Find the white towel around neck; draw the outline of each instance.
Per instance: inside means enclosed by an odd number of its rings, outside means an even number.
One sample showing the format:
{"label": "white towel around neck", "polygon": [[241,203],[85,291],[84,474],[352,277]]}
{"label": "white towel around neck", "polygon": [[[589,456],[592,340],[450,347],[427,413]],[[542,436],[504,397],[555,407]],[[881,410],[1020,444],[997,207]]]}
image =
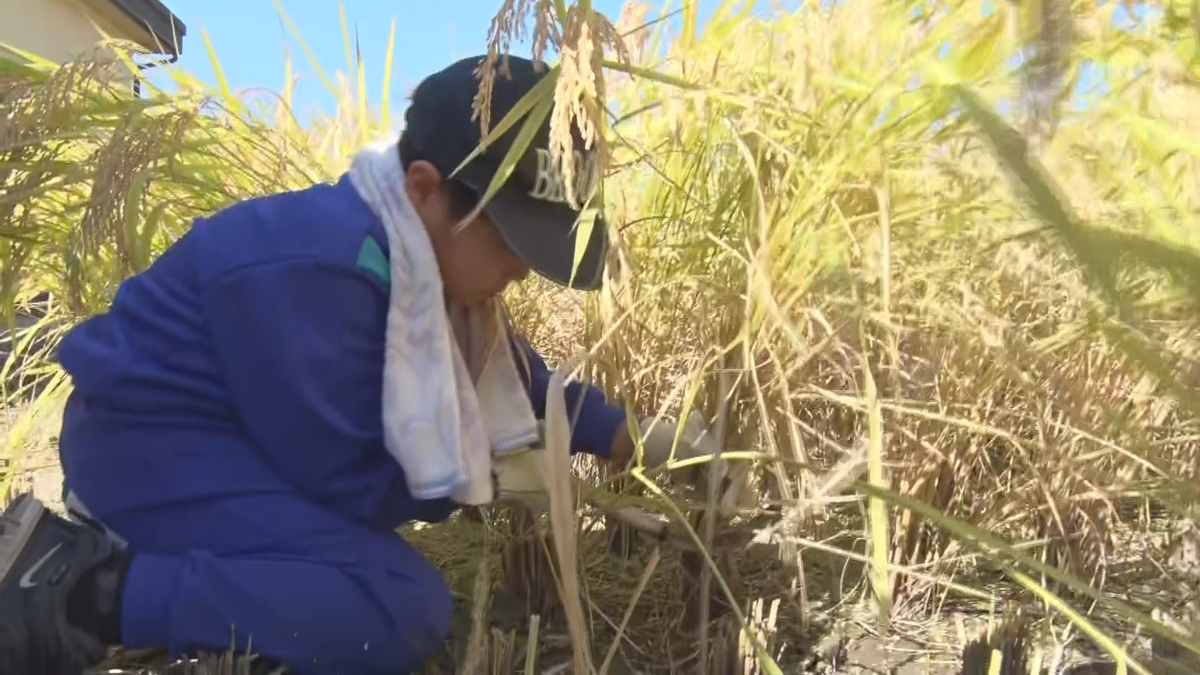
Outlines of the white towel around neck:
{"label": "white towel around neck", "polygon": [[492,456],[516,451],[539,441],[539,428],[508,343],[507,319],[498,298],[471,306],[448,305],[434,252],[426,229],[408,199],[395,139],[369,146],[355,155],[348,175],[353,186],[383,224],[388,239],[391,293],[387,318],[382,401],[384,440],[388,451],[403,468],[410,493],[417,499],[450,498],[460,504],[485,504],[494,498]]}

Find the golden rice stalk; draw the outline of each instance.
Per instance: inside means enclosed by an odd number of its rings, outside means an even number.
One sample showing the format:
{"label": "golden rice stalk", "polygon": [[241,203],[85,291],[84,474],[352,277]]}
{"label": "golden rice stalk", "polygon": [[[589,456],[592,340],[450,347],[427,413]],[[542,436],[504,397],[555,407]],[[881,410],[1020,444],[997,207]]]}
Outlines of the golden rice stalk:
{"label": "golden rice stalk", "polygon": [[480,561],[479,568],[476,574],[472,596],[471,628],[464,663],[460,672],[467,674],[481,673],[487,650],[486,646],[488,633],[487,612],[491,597],[491,577],[487,558],[483,557]]}
{"label": "golden rice stalk", "polygon": [[474,116],[480,120],[481,130],[485,135],[490,126],[490,105],[492,88],[498,65],[500,74],[508,76],[507,62],[501,59],[509,54],[511,41],[524,39],[527,18],[532,14],[535,23],[532,56],[534,62],[541,62],[547,47],[552,45],[556,47],[561,41],[559,30],[555,20],[554,0],[505,0],[490,24],[486,60],[476,69],[476,75],[480,82],[480,87],[474,100]]}
{"label": "golden rice stalk", "polygon": [[551,525],[558,566],[559,595],[566,615],[574,656],[574,672],[586,675],[593,671],[589,638],[580,593],[577,554],[575,505],[571,485],[569,444],[570,426],[563,394],[565,387],[564,377],[560,371],[552,375],[549,383],[545,414],[545,450],[541,453],[544,463],[543,474],[549,494]]}
{"label": "golden rice stalk", "polygon": [[537,653],[540,615],[534,614],[530,618],[526,648],[525,668],[524,671],[526,675],[534,675]]}
{"label": "golden rice stalk", "polygon": [[578,209],[581,200],[592,196],[576,194],[577,185],[573,133],[578,131],[586,148],[594,153],[597,170],[602,172],[607,165],[609,152],[604,136],[604,104],[606,97],[603,67],[603,48],[606,44],[615,51],[620,62],[629,64],[629,56],[624,40],[606,16],[594,11],[582,12],[577,5],[569,10],[560,51],[562,57],[550,127],[550,155],[560,167],[566,189],[566,199]]}
{"label": "golden rice stalk", "polygon": [[623,4],[615,27],[625,45],[631,63],[635,64],[640,63],[648,40],[650,36],[650,32],[646,26],[646,17],[651,8],[648,3],[630,0]]}

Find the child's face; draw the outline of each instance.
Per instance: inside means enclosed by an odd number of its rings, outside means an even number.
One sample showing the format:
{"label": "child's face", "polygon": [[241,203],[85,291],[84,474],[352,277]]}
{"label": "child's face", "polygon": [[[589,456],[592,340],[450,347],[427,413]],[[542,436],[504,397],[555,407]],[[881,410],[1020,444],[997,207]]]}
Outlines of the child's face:
{"label": "child's face", "polygon": [[512,282],[525,278],[531,270],[510,249],[497,229],[484,212],[459,227],[460,221],[454,214],[448,191],[443,188],[441,174],[428,162],[418,161],[411,164],[406,176],[407,188],[410,199],[427,228],[439,266],[445,291],[454,300],[466,303],[479,302],[498,295]]}

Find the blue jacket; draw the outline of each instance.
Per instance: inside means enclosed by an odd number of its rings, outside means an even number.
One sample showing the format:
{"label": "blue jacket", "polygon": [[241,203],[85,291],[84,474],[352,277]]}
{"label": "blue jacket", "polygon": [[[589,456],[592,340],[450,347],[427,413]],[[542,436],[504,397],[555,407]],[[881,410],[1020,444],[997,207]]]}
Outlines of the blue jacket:
{"label": "blue jacket", "polygon": [[[415,501],[407,490],[403,472],[382,445],[381,400],[385,323],[390,287],[387,280],[387,239],[380,223],[345,177],[334,184],[248,200],[200,220],[147,270],[121,284],[109,311],[77,326],[62,341],[58,358],[74,384],[60,441],[63,453],[101,453],[118,448],[163,454],[158,466],[175,466],[188,473],[187,481],[169,480],[171,494],[154,495],[162,476],[130,477],[147,501],[187,499],[191,484],[199,495],[211,495],[214,483],[229,491],[263,489],[249,463],[267,467],[301,495],[335,512],[378,529],[392,529],[410,520],[440,521],[456,508],[449,500]],[[571,450],[606,456],[617,429],[624,423],[624,409],[607,404],[599,390],[572,382],[567,395],[568,411],[576,411]],[[536,414],[543,416],[549,369],[531,347],[523,343],[534,369],[527,380]],[[95,489],[128,491],[134,486],[113,484]]]}

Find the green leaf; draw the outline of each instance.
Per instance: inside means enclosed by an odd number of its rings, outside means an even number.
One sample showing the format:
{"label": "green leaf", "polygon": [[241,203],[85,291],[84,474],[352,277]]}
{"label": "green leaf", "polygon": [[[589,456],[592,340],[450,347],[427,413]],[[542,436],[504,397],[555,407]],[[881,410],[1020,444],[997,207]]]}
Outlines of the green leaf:
{"label": "green leaf", "polygon": [[1001,118],[975,93],[960,85],[952,85],[951,89],[969,117],[973,120],[983,133],[995,155],[1008,170],[1018,185],[1024,188],[1023,195],[1041,219],[1056,229],[1083,263],[1092,280],[1118,309],[1121,301],[1112,267],[1103,255],[1084,234],[1071,211],[1067,200],[1034,156],[1029,155],[1024,138]]}
{"label": "green leaf", "polygon": [[380,124],[386,128],[390,124],[390,87],[392,76],[392,70],[394,62],[394,54],[396,31],[396,21],[394,17],[391,22],[384,60],[384,70],[382,82]]}
{"label": "green leaf", "polygon": [[356,126],[358,127],[360,144],[365,146],[369,141],[371,129],[371,122],[368,114],[365,66],[359,41],[358,30],[356,25],[355,30],[355,56],[356,60],[355,71],[357,75],[357,109],[358,117]]}
{"label": "green leaf", "polygon": [[245,111],[245,106],[234,94],[229,85],[207,32],[201,27],[201,35],[215,76],[218,82],[219,90],[227,106],[232,110],[241,113]]}
{"label": "green leaf", "polygon": [[998,62],[1003,62],[1008,52],[1004,49],[1007,45],[1005,25],[1008,17],[1007,11],[995,11],[976,32],[976,39],[967,46],[960,60],[959,70],[961,77],[968,81],[974,81],[994,70]]}
{"label": "green leaf", "polygon": [[699,4],[698,0],[683,0],[683,21],[681,39],[682,45],[686,48],[691,47],[696,44],[698,33],[698,12]]}
{"label": "green leaf", "polygon": [[326,73],[314,53],[303,38],[294,24],[283,8],[279,0],[272,0],[280,17],[299,44],[308,58],[310,63],[329,92],[336,98],[340,98],[338,90],[336,86]]}
{"label": "green leaf", "polygon": [[289,47],[285,43],[284,48],[284,80],[283,91],[281,95],[282,103],[287,107],[290,116],[294,116],[293,109],[294,87],[294,78],[292,61]]}
{"label": "green leaf", "polygon": [[133,262],[134,270],[143,271],[148,268],[152,257],[154,240],[160,230],[166,210],[170,206],[169,202],[163,202],[154,206],[145,219],[140,239],[140,245],[138,251],[138,256]]}
{"label": "green leaf", "polygon": [[[554,102],[554,88],[557,81],[558,69],[554,67],[529,91],[515,104],[499,123],[495,123],[481,140],[480,144],[454,169],[450,176],[457,175],[464,167],[484,152],[491,142],[508,131],[520,119],[535,108],[539,109],[548,102],[548,106],[539,119],[538,124],[549,114]],[[510,172],[527,148],[536,130],[536,125],[523,146],[519,147],[514,143],[504,161],[512,161]]]}
{"label": "green leaf", "polygon": [[338,4],[339,18],[339,23],[343,42],[344,54],[347,72],[354,72],[356,68],[357,63],[356,59],[352,57],[350,38],[348,28],[348,24],[346,19],[344,2],[339,0]]}
{"label": "green leaf", "polygon": [[136,271],[141,271],[136,262],[142,258],[141,252],[148,247],[148,243],[143,241],[143,236],[139,230],[139,225],[141,221],[141,209],[147,185],[151,177],[150,171],[142,169],[131,182],[125,196],[123,210],[124,219],[123,228],[126,248],[130,253],[130,261]]}
{"label": "green leaf", "polygon": [[[493,177],[482,198],[476,212],[480,211],[485,206],[508,179],[537,134],[541,125],[549,114],[554,104],[553,95],[537,100],[535,106],[528,115],[514,140],[510,149],[500,164],[499,168]],[[537,91],[536,87],[523,97],[522,102]]]}
{"label": "green leaf", "polygon": [[741,0],[741,7],[733,8],[740,0],[722,0],[706,22],[701,37],[702,42],[719,44],[724,42],[741,25],[746,21],[757,4],[756,0]]}
{"label": "green leaf", "polygon": [[0,47],[22,59],[23,63],[0,58],[0,65],[7,65],[16,66],[17,72],[25,72],[31,70],[43,73],[51,72],[58,69],[60,64],[38,55],[5,42],[0,42]]}
{"label": "green leaf", "polygon": [[[999,565],[1009,573],[1020,572],[1014,565],[1018,564],[1028,570],[1061,583],[1075,591],[1092,599],[1142,628],[1173,641],[1200,655],[1200,646],[1181,637],[1164,625],[1130,606],[1063,571],[1049,565],[1013,546],[996,535],[951,516],[917,499],[856,480],[854,486],[857,490],[890,502],[900,508],[909,510],[949,531],[959,541],[981,552],[994,564]],[[1138,672],[1149,675],[1145,669],[1133,664]],[[1036,588],[1049,593],[1044,587],[1035,584]],[[1067,615],[1074,621],[1079,615]],[[1116,653],[1125,654],[1119,647]]]}
{"label": "green leaf", "polygon": [[1194,40],[1195,40],[1194,44],[1200,45],[1200,0],[1192,0],[1190,11],[1191,22],[1192,26]]}
{"label": "green leaf", "polygon": [[578,267],[584,256],[600,210],[593,208],[583,208],[575,225],[575,236],[572,269],[569,279],[570,284],[574,282]]}

